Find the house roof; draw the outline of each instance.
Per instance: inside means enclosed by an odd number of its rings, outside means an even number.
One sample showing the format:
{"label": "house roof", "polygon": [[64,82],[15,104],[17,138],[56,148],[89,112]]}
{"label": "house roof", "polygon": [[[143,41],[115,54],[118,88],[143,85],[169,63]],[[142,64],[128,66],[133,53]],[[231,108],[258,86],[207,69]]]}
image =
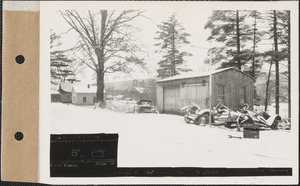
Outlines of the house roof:
{"label": "house roof", "polygon": [[142,94],[143,92],[144,94],[145,88],[141,87],[134,87],[135,90]]}
{"label": "house roof", "polygon": [[[194,78],[198,77],[202,77],[209,76],[210,74],[210,72],[200,72],[202,73],[196,72],[189,72],[191,73],[187,73],[182,75],[178,75],[163,79],[157,81],[158,83],[161,82],[165,82],[174,80],[183,79]],[[242,73],[252,78],[252,79],[254,78],[249,75],[245,73],[234,67],[229,67],[227,68],[219,69],[211,72],[211,74],[215,74],[229,70],[233,70],[232,69]]]}
{"label": "house roof", "polygon": [[51,84],[50,87],[51,94],[59,94],[59,90],[58,92],[59,88],[59,85],[53,84]]}
{"label": "house roof", "polygon": [[53,94],[59,94],[59,91],[57,89],[53,88],[50,89],[52,95]]}
{"label": "house roof", "polygon": [[51,83],[50,85],[51,89],[58,90],[59,90],[59,84],[53,84]]}
{"label": "house roof", "polygon": [[89,86],[91,87],[89,88],[86,86],[73,86],[74,92],[77,93],[96,93],[97,91],[97,87],[93,86]]}
{"label": "house roof", "polygon": [[[87,85],[85,86],[78,86],[74,85],[73,88],[75,93],[96,93],[97,91],[97,87],[95,86],[90,86],[89,89]],[[105,89],[104,92],[105,94]]]}
{"label": "house roof", "polygon": [[61,84],[60,82],[60,87],[63,91],[67,92],[71,92],[72,90],[72,88],[74,84],[66,82],[62,82]]}

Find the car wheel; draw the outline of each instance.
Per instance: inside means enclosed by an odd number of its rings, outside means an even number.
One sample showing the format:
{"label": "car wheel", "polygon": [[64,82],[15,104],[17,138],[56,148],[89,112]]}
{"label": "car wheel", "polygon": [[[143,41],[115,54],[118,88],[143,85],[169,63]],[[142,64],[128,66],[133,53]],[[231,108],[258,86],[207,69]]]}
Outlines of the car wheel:
{"label": "car wheel", "polygon": [[[240,128],[244,126],[242,125],[249,124],[254,124],[254,122],[252,118],[248,115],[240,115],[237,119],[237,130],[240,131]],[[245,118],[246,117],[248,118]]]}
{"label": "car wheel", "polygon": [[278,129],[279,121],[278,119],[275,119],[272,124],[271,127],[272,130],[274,130]]}
{"label": "car wheel", "polygon": [[190,121],[190,118],[189,120],[187,116],[184,116],[184,120],[188,125]]}
{"label": "car wheel", "polygon": [[198,125],[205,124],[205,125],[209,124],[209,114],[205,113],[206,114],[201,115],[198,120]]}

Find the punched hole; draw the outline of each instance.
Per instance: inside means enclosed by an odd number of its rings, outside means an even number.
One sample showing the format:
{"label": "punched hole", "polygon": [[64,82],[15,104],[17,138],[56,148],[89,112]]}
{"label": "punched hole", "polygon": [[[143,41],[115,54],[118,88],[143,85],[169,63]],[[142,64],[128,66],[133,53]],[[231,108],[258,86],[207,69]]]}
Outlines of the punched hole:
{"label": "punched hole", "polygon": [[18,55],[17,57],[16,55],[15,61],[19,64],[20,64],[24,63],[25,59],[23,55]]}
{"label": "punched hole", "polygon": [[15,138],[17,141],[21,141],[24,137],[23,133],[22,132],[18,132],[15,134]]}

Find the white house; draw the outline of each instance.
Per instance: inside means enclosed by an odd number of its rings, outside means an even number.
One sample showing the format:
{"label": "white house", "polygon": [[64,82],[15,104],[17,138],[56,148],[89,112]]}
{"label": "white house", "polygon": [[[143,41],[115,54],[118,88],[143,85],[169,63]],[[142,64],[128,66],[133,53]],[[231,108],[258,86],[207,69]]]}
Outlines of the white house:
{"label": "white house", "polygon": [[73,104],[82,105],[91,105],[95,103],[96,101],[96,91],[97,91],[96,87],[88,85],[86,86],[73,86],[72,91],[72,102]]}
{"label": "white house", "polygon": [[[72,88],[72,103],[76,105],[92,105],[96,103],[96,94],[97,88],[98,87],[87,84],[89,85],[84,86],[80,85],[74,85]],[[104,92],[104,101],[105,103],[106,94],[105,89]]]}

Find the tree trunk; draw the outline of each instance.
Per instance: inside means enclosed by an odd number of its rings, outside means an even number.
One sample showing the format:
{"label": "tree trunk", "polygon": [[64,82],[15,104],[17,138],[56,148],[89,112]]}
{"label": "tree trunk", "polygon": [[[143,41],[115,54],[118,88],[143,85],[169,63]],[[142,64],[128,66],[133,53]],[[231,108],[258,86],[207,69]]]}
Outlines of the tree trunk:
{"label": "tree trunk", "polygon": [[97,90],[96,94],[97,102],[101,102],[104,103],[104,73],[100,71],[98,71],[97,74]]}
{"label": "tree trunk", "polygon": [[172,76],[176,75],[176,69],[175,56],[175,25],[173,25],[174,27],[172,27],[171,40],[171,72],[170,76]]}
{"label": "tree trunk", "polygon": [[291,64],[291,57],[290,53],[291,55],[290,47],[291,49],[290,44],[290,11],[287,11],[288,17],[287,15],[288,20],[287,18],[288,30],[288,117],[291,118],[291,68],[290,70]]}
{"label": "tree trunk", "polygon": [[255,78],[255,57],[256,53],[255,55],[256,45],[256,22],[257,12],[255,9],[254,14],[254,24],[253,35],[254,33],[253,38],[253,52],[252,67],[252,77]]}
{"label": "tree trunk", "polygon": [[241,70],[241,66],[240,55],[240,30],[239,25],[240,27],[239,22],[239,12],[237,9],[236,14],[236,26],[237,42],[237,66],[239,70]]}
{"label": "tree trunk", "polygon": [[100,42],[100,46],[97,46],[97,48],[95,48],[95,52],[97,57],[98,66],[97,73],[97,89],[96,96],[97,102],[104,102],[104,73],[105,75],[104,68],[104,44],[105,28],[107,17],[107,10],[101,10],[101,29]]}
{"label": "tree trunk", "polygon": [[278,45],[277,28],[277,15],[276,10],[273,10],[274,20],[274,40],[275,54],[274,58],[275,66],[275,98],[276,110],[276,114],[279,114],[279,63],[277,55],[278,55]]}
{"label": "tree trunk", "polygon": [[272,55],[272,59],[270,63],[269,71],[266,85],[266,89],[265,102],[265,111],[267,111],[269,98],[270,97],[269,94],[269,90],[270,78],[272,66],[273,60],[274,57]]}

